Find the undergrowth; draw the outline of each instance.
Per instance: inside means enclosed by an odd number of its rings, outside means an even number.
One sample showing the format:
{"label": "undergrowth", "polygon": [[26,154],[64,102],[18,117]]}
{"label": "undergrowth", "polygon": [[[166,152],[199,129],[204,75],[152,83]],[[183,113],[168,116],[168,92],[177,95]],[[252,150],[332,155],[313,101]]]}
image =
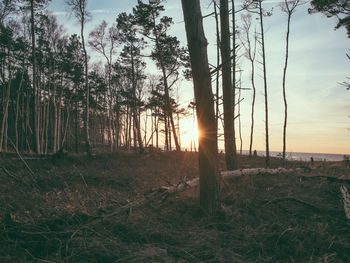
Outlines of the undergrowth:
{"label": "undergrowth", "polygon": [[[221,190],[222,211],[210,218],[198,206],[198,188],[189,189],[182,193],[169,195],[157,190],[164,185],[175,184],[182,180],[188,180],[198,176],[197,157],[195,153],[155,153],[143,155],[120,153],[99,155],[90,159],[83,156],[69,156],[59,160],[41,159],[27,159],[27,163],[34,174],[33,179],[22,161],[11,155],[0,157],[0,251],[0,262],[196,262],[350,262],[350,225],[344,212],[340,186],[350,189],[349,170],[341,164],[323,164],[305,177],[298,175],[273,175],[263,174],[222,181]],[[241,166],[261,166],[263,159],[250,160],[241,156]],[[309,165],[305,163],[289,163],[290,167]],[[280,160],[273,160],[277,167]],[[143,200],[141,205],[134,200]]]}

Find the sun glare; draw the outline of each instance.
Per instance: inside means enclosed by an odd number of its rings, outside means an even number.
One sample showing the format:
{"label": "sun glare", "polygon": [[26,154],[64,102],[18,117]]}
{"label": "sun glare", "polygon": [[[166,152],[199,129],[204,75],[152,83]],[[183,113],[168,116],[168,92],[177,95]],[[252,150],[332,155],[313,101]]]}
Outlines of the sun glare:
{"label": "sun glare", "polygon": [[185,148],[190,149],[192,144],[193,149],[194,148],[198,146],[198,142],[199,132],[198,130],[196,121],[193,120],[193,118],[186,118],[180,121],[182,122],[180,125],[181,131],[181,135],[182,147]]}

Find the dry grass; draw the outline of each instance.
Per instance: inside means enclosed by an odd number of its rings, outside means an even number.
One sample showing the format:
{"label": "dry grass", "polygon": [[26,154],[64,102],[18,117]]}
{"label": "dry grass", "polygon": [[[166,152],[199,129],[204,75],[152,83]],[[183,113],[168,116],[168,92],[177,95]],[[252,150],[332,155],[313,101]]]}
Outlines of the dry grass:
{"label": "dry grass", "polygon": [[[340,186],[350,187],[349,181],[337,178],[349,178],[350,170],[341,163],[324,163],[305,177],[289,175],[266,175],[249,176],[223,181],[221,195],[223,210],[214,217],[207,217],[198,205],[198,188],[187,190],[183,193],[167,196],[155,190],[163,185],[172,184],[198,176],[197,157],[195,153],[167,153],[156,152],[143,155],[123,153],[98,155],[90,159],[83,156],[71,156],[58,160],[26,160],[34,173],[34,182],[21,161],[10,155],[0,156],[0,228],[0,262],[194,262],[350,262],[350,226],[344,212]],[[263,158],[250,159],[241,156],[241,167],[252,167],[263,166]],[[131,208],[127,205],[142,198],[145,204]],[[290,167],[307,166],[307,163],[289,163]],[[273,159],[273,166],[278,166],[281,160]]]}

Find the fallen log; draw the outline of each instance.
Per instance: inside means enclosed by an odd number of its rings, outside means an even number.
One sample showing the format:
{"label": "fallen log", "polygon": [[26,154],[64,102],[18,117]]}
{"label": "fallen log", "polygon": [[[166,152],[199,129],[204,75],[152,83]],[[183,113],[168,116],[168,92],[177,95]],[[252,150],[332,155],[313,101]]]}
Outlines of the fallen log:
{"label": "fallen log", "polygon": [[248,175],[268,174],[275,174],[286,173],[303,172],[305,171],[301,168],[292,169],[280,168],[273,169],[259,168],[250,168],[246,169],[237,170],[229,171],[222,171],[221,173],[221,177],[226,179],[227,178],[233,178]]}
{"label": "fallen log", "polygon": [[[221,178],[226,179],[232,178],[249,175],[268,174],[294,173],[296,172],[301,173],[299,172],[304,172],[304,169],[300,168],[292,169],[278,168],[274,169],[256,168],[247,168],[249,169],[244,169],[228,171],[224,171],[220,172]],[[199,185],[199,179],[198,177],[193,179],[186,182],[180,183],[178,185],[170,186],[164,186],[160,188],[163,189],[170,193],[179,192],[183,191],[189,188]]]}

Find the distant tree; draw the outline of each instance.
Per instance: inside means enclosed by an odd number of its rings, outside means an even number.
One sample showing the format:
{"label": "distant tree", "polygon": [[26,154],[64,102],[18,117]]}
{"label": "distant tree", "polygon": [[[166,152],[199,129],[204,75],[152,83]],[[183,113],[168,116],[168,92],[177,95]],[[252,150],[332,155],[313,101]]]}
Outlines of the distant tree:
{"label": "distant tree", "polygon": [[34,150],[37,154],[40,154],[40,132],[39,125],[40,127],[39,117],[40,119],[39,106],[37,84],[38,84],[37,73],[36,49],[35,26],[36,9],[49,1],[43,0],[29,0],[31,17],[30,19],[31,29],[32,50],[33,70],[33,77],[32,79],[33,91],[31,112],[32,118],[32,138]]}
{"label": "distant tree", "polygon": [[1,123],[0,138],[0,153],[3,149],[3,144],[5,144],[5,152],[6,150],[7,136],[8,118],[11,90],[11,85],[14,73],[15,64],[14,55],[15,40],[14,39],[14,33],[12,28],[3,26],[4,25],[0,24],[0,31],[1,35],[0,44],[0,55],[2,68],[1,73],[1,84],[2,96],[1,100],[2,104],[0,117],[2,117]]}
{"label": "distant tree", "polygon": [[87,9],[88,0],[65,0],[66,4],[71,8],[73,14],[80,24],[80,31],[82,46],[84,54],[84,65],[86,100],[86,106],[84,123],[85,129],[85,142],[86,152],[89,157],[91,154],[90,136],[89,129],[89,114],[90,110],[89,106],[90,98],[90,91],[88,79],[88,57],[85,45],[84,28],[86,24],[90,18],[90,14]]}
{"label": "distant tree", "polygon": [[199,130],[199,160],[200,182],[200,203],[202,208],[210,214],[213,214],[219,207],[218,189],[219,185],[217,166],[217,135],[213,97],[211,86],[210,70],[208,64],[207,47],[208,43],[205,37],[203,28],[202,17],[199,0],[182,0],[182,5],[191,64],[197,113],[198,126]]}
{"label": "distant tree", "polygon": [[251,158],[252,154],[253,137],[254,131],[254,122],[255,100],[256,96],[255,75],[255,63],[257,43],[257,34],[256,29],[253,36],[253,42],[252,44],[251,34],[251,30],[252,18],[251,14],[248,13],[247,15],[243,15],[241,16],[243,24],[242,28],[244,36],[242,37],[241,42],[245,50],[245,54],[246,58],[250,61],[251,69],[250,78],[253,92],[252,96],[251,117],[250,141],[249,150],[249,155]]}
{"label": "distant tree", "polygon": [[284,109],[284,115],[283,136],[283,151],[282,155],[283,161],[283,165],[286,166],[286,140],[287,118],[287,108],[286,87],[286,76],[288,63],[289,49],[290,24],[292,15],[295,11],[298,6],[305,3],[304,1],[300,0],[284,0],[284,2],[280,3],[280,7],[282,11],[283,12],[287,14],[287,22],[286,39],[285,60],[283,72],[283,76],[282,87],[283,91]]}
{"label": "distant tree", "polygon": [[126,65],[126,71],[131,81],[131,89],[130,93],[131,97],[131,107],[135,132],[134,140],[138,142],[139,151],[142,153],[144,150],[141,132],[140,122],[139,118],[137,90],[141,75],[141,69],[144,65],[144,62],[142,62],[140,52],[143,47],[144,49],[144,41],[136,36],[136,32],[137,28],[135,25],[135,17],[131,14],[121,13],[117,18],[117,26],[120,31],[120,38],[124,45],[123,51],[121,54],[122,63]]}
{"label": "distant tree", "polygon": [[114,147],[113,129],[114,118],[113,109],[113,99],[112,92],[113,94],[112,87],[112,73],[113,57],[115,54],[115,49],[117,44],[118,30],[115,24],[108,28],[107,22],[103,20],[94,30],[90,32],[89,37],[89,45],[97,52],[102,55],[106,60],[107,65],[108,91],[108,102],[109,106],[108,111],[108,134],[110,146],[110,151],[113,151]]}
{"label": "distant tree", "polygon": [[165,10],[161,4],[164,0],[150,0],[148,4],[143,3],[143,1],[138,0],[138,5],[133,10],[137,23],[142,27],[141,34],[155,44],[151,56],[156,63],[157,67],[161,70],[162,74],[166,108],[166,112],[168,116],[177,151],[180,151],[179,139],[176,133],[176,129],[173,115],[174,109],[172,109],[170,90],[179,78],[179,68],[183,65],[181,58],[184,52],[184,50],[180,47],[180,43],[176,37],[169,36],[167,32],[173,22],[171,18],[166,16],[159,18],[161,12]]}
{"label": "distant tree", "polygon": [[264,16],[272,16],[272,11],[265,12],[263,8],[262,9],[262,4],[264,0],[253,0],[251,1],[247,0],[244,4],[245,8],[250,12],[257,14],[259,18],[260,30],[260,36],[258,41],[261,46],[262,65],[263,69],[264,92],[265,112],[265,134],[266,156],[266,167],[270,167],[269,141],[269,120],[268,115],[269,117],[268,100],[268,90],[267,79],[266,54],[265,43],[264,20]]}
{"label": "distant tree", "polygon": [[225,148],[225,152],[226,166],[228,170],[233,170],[237,168],[236,159],[235,135],[234,132],[234,117],[233,112],[234,102],[232,96],[233,89],[233,85],[231,77],[231,55],[229,21],[229,17],[228,0],[220,0],[220,14],[221,36],[221,46],[222,68],[222,77],[223,97],[224,119],[224,128]]}
{"label": "distant tree", "polygon": [[[80,104],[83,104],[84,100],[84,88],[83,88],[85,79],[84,78],[84,53],[81,42],[78,36],[75,34],[69,37],[67,43],[62,43],[61,51],[63,51],[62,56],[62,66],[65,77],[67,79],[68,83],[69,90],[71,91],[71,100],[73,105],[74,121],[74,146],[75,152],[79,153],[80,135]],[[57,115],[56,110],[57,107],[55,105],[55,115]]]}
{"label": "distant tree", "polygon": [[350,1],[348,0],[311,0],[311,5],[314,7],[309,9],[309,13],[321,12],[327,16],[328,17],[336,17],[338,20],[338,22],[335,28],[335,29],[339,29],[339,28],[344,26],[346,28],[349,39],[350,37]]}

